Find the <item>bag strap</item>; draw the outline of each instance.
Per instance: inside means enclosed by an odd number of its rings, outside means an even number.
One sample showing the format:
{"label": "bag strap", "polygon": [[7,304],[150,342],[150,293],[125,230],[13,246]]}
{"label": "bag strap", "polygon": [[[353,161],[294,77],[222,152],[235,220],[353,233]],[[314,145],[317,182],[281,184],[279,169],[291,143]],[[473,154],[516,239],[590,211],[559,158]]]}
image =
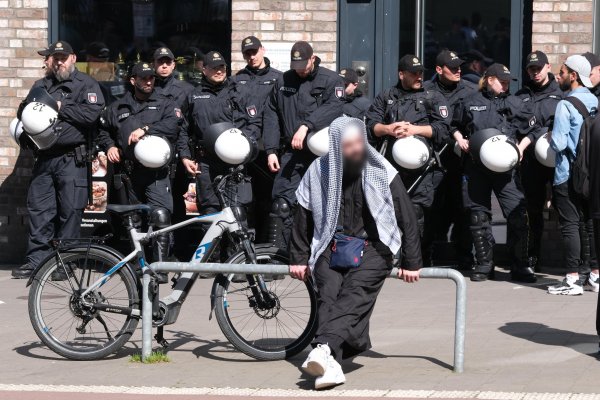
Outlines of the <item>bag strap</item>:
{"label": "bag strap", "polygon": [[572,104],[578,112],[582,115],[584,119],[587,119],[590,115],[589,110],[588,112],[587,108],[581,100],[574,96],[567,96],[564,100]]}

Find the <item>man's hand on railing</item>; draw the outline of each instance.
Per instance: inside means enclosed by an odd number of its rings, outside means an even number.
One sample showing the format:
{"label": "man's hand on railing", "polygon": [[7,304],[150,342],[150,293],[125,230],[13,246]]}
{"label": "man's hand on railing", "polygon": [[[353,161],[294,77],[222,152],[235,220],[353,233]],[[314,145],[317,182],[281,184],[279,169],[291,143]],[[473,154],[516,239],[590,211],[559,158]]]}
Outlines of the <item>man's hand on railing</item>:
{"label": "man's hand on railing", "polygon": [[403,269],[399,269],[398,274],[398,278],[403,280],[408,283],[411,283],[418,282],[420,274],[420,270],[415,271]]}

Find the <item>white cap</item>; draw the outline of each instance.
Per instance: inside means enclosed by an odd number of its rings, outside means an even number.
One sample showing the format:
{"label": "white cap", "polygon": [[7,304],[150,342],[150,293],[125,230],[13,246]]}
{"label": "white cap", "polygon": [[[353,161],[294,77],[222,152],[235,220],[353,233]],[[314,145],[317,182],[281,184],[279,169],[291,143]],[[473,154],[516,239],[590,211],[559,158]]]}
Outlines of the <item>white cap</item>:
{"label": "white cap", "polygon": [[580,78],[582,82],[586,87],[591,88],[594,86],[591,81],[589,77],[591,72],[591,65],[587,59],[583,56],[579,55],[572,55],[566,59],[564,64],[572,70],[578,73]]}

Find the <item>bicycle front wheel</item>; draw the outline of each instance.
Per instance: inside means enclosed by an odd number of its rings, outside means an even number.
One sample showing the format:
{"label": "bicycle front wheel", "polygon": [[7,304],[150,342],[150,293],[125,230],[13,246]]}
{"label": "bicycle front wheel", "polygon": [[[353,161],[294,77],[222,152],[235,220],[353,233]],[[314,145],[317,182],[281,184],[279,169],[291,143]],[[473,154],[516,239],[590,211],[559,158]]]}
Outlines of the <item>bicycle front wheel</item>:
{"label": "bicycle front wheel", "polygon": [[[217,278],[215,306],[215,315],[222,332],[235,348],[253,358],[260,360],[279,360],[291,357],[302,351],[310,342],[314,336],[317,324],[317,298],[311,282],[304,282],[293,279],[287,275],[275,276],[263,275],[269,294],[273,301],[269,307],[262,306],[258,303],[248,282],[235,280],[232,274],[223,279]],[[259,264],[289,264],[287,255],[279,249],[265,245],[256,245],[256,256]],[[251,263],[243,252],[233,255],[228,262],[236,264]]]}
{"label": "bicycle front wheel", "polygon": [[84,291],[120,261],[112,254],[99,248],[72,248],[60,251],[60,256],[49,259],[35,275],[29,295],[29,315],[34,330],[43,343],[56,353],[67,358],[77,360],[94,360],[103,358],[119,350],[129,339],[137,326],[138,318],[130,313],[121,314],[114,311],[119,308],[139,311],[140,302],[137,281],[131,272],[125,266],[119,269],[99,287],[83,297],[81,295]]}

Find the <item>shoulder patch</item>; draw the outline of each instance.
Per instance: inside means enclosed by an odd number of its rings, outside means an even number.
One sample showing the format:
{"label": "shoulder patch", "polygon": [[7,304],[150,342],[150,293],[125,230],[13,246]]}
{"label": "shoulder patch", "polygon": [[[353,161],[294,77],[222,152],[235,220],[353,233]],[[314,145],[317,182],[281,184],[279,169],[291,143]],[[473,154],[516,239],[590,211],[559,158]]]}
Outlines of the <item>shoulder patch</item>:
{"label": "shoulder patch", "polygon": [[256,116],[257,112],[257,109],[255,105],[251,105],[251,106],[246,107],[247,114],[251,117],[252,117]]}
{"label": "shoulder patch", "polygon": [[536,121],[536,117],[534,116],[532,116],[529,121],[529,126],[532,127],[535,125]]}
{"label": "shoulder patch", "polygon": [[343,98],[345,94],[345,92],[344,87],[338,86],[339,87],[335,87],[335,96],[339,99]]}
{"label": "shoulder patch", "polygon": [[96,104],[97,102],[97,94],[95,93],[88,93],[87,95],[87,99],[90,104]]}
{"label": "shoulder patch", "polygon": [[449,113],[448,114],[448,110],[447,106],[439,106],[439,113],[443,118],[447,118]]}
{"label": "shoulder patch", "polygon": [[180,108],[174,108],[174,112],[177,118],[182,118],[182,113]]}

